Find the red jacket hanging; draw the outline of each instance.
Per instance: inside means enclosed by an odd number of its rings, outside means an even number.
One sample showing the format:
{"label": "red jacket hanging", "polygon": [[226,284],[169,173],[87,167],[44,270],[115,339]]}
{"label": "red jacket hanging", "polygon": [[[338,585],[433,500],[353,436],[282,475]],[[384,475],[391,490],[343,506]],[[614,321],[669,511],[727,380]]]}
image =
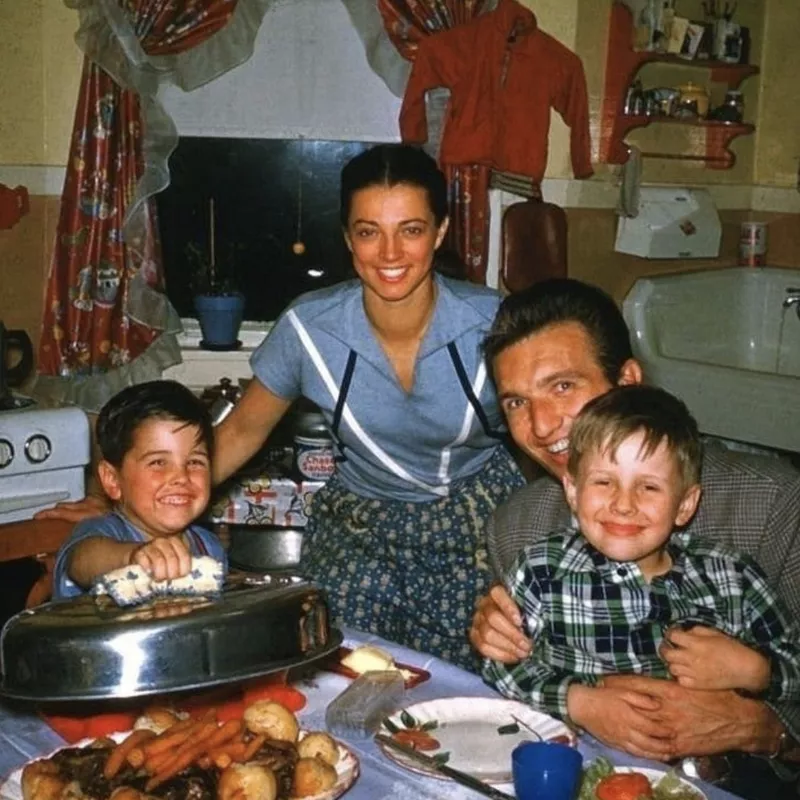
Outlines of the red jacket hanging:
{"label": "red jacket hanging", "polygon": [[577,178],[592,176],[587,93],[583,66],[579,57],[539,28],[534,14],[514,0],[500,0],[496,9],[456,28],[432,34],[420,41],[400,113],[401,138],[406,142],[423,143],[427,140],[424,97],[427,90],[440,86],[450,88],[451,94],[440,150],[440,162],[451,165],[483,164],[499,170],[530,176],[538,183],[544,175],[547,160],[550,107],[555,108],[571,128],[570,148],[573,171]]}

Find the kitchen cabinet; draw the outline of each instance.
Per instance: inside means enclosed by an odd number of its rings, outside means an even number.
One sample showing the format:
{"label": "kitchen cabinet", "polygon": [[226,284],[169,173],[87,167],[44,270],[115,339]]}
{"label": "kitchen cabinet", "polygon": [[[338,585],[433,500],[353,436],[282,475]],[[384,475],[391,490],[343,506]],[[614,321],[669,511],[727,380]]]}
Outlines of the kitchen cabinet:
{"label": "kitchen cabinet", "polygon": [[623,113],[626,93],[641,68],[647,63],[659,63],[676,66],[676,70],[688,68],[708,70],[712,82],[727,84],[728,89],[737,89],[744,79],[759,72],[758,67],[750,64],[734,64],[712,60],[688,60],[672,54],[633,50],[633,18],[630,10],[624,3],[616,1],[612,4],[607,53],[605,84],[602,108],[600,142],[600,161],[619,165],[626,162],[629,152],[624,138],[631,130],[652,125],[692,127],[697,135],[691,138],[699,143],[695,152],[642,152],[643,157],[651,157],[704,162],[708,168],[725,169],[732,167],[735,162],[735,155],[728,147],[737,136],[753,133],[755,126],[747,123],[731,123],[713,120],[697,119],[689,120],[657,115],[632,115]]}

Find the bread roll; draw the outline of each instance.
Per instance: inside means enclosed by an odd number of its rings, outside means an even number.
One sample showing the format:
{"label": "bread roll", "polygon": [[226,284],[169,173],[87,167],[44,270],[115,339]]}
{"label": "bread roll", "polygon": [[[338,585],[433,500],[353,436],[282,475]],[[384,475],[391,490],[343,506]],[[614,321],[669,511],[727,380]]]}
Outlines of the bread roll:
{"label": "bread roll", "polygon": [[298,755],[302,758],[310,758],[317,757],[331,766],[335,767],[339,759],[339,753],[337,744],[330,735],[324,732],[310,732],[298,743],[297,748]]}
{"label": "bread roll", "polygon": [[234,763],[223,771],[219,778],[217,788],[217,800],[276,800],[278,792],[276,777],[272,770],[264,765],[253,763],[242,764]]}
{"label": "bread roll", "polygon": [[293,790],[293,797],[305,797],[315,795],[331,789],[336,783],[338,775],[335,769],[317,757],[313,758],[300,758],[295,767]]}
{"label": "bread roll", "polygon": [[297,741],[299,730],[298,723],[293,713],[279,703],[272,701],[265,700],[256,702],[246,708],[243,716],[246,727],[253,733],[266,735],[271,739],[286,741],[293,743]]}

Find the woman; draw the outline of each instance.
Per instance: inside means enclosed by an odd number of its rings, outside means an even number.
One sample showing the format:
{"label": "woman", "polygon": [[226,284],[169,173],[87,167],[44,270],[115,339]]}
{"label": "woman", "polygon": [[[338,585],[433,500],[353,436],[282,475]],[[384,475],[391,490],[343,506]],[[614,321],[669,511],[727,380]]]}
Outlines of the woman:
{"label": "woman", "polygon": [[481,353],[481,345],[501,297],[490,289],[449,279],[434,273],[434,257],[448,227],[446,181],[433,160],[416,147],[381,144],[352,159],[342,170],[341,219],[357,278],[299,297],[282,315],[250,360],[255,379],[215,433],[214,482],[224,481],[257,452],[296,397],[304,396],[320,406],[338,447],[337,473],[314,496],[305,537],[301,568],[327,589],[335,619],[473,669],[478,665],[466,635],[476,599],[489,590],[483,525],[496,506],[525,481],[502,443],[500,410]]}

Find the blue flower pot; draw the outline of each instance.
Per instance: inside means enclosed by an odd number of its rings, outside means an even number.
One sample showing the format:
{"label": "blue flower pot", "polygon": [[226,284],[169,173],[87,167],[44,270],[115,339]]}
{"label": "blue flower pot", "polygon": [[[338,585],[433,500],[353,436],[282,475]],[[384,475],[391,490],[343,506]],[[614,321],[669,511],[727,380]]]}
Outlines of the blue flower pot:
{"label": "blue flower pot", "polygon": [[198,295],[193,299],[202,335],[201,347],[206,347],[212,349],[235,349],[239,344],[237,339],[244,312],[245,299],[243,295],[238,293],[233,293],[222,295]]}

